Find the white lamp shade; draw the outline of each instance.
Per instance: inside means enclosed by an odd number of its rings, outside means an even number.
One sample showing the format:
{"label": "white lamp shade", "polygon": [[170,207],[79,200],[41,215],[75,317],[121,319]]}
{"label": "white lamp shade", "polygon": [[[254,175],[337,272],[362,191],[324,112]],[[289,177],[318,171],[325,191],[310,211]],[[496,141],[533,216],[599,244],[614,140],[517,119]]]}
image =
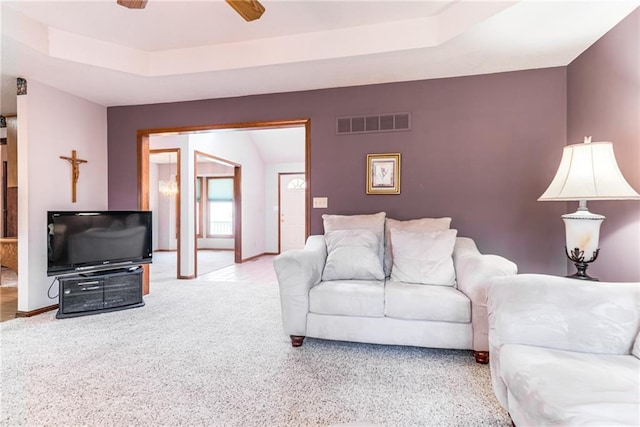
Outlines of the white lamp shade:
{"label": "white lamp shade", "polygon": [[565,146],[560,164],[555,176],[548,188],[539,198],[540,201],[550,200],[561,201],[584,200],[623,200],[640,199],[640,195],[630,186],[623,176],[617,164],[611,142],[587,142]]}

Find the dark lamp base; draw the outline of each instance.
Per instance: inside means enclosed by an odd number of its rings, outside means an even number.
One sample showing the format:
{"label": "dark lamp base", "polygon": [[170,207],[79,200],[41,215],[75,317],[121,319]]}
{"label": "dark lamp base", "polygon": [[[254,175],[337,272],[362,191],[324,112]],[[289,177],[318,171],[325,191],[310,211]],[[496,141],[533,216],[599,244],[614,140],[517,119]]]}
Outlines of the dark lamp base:
{"label": "dark lamp base", "polygon": [[591,259],[585,260],[584,256],[584,252],[578,248],[574,248],[570,253],[565,246],[565,250],[568,258],[573,262],[577,269],[577,271],[575,274],[567,276],[566,277],[583,280],[594,281],[600,281],[596,278],[590,277],[586,272],[589,263],[594,262],[597,258],[599,253],[599,249],[593,252]]}
{"label": "dark lamp base", "polygon": [[594,278],[586,274],[587,273],[583,274],[575,273],[576,274],[565,276],[568,278],[578,279],[588,281],[599,281],[599,279],[598,278]]}

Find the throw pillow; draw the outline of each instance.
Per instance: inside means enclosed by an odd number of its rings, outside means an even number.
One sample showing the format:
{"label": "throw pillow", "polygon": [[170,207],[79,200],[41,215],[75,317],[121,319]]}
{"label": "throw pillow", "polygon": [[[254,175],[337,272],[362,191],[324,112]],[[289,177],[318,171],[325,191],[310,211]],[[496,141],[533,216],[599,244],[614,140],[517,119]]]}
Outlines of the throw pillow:
{"label": "throw pillow", "polygon": [[451,218],[449,217],[444,217],[440,218],[424,218],[402,221],[389,218],[386,219],[385,228],[385,243],[384,264],[384,268],[386,276],[389,276],[391,272],[393,262],[390,235],[391,230],[400,230],[412,232],[423,232],[447,230],[450,228]]}
{"label": "throw pillow", "polygon": [[348,280],[352,279],[369,280],[384,280],[385,276],[378,252],[379,243],[378,238],[371,230],[338,230],[325,233],[325,238],[328,254],[321,280]]}
{"label": "throw pillow", "polygon": [[381,212],[376,214],[348,215],[336,215],[322,214],[323,224],[325,233],[341,230],[351,230],[355,229],[364,230],[368,230],[374,233],[378,240],[378,245],[377,252],[382,264],[384,257],[384,229],[386,213]]}
{"label": "throw pillow", "polygon": [[391,230],[391,242],[393,254],[393,263],[391,273],[391,280],[395,281],[433,285],[450,286],[455,285],[455,272],[452,255],[458,230],[435,231],[420,233],[398,230]]}
{"label": "throw pillow", "polygon": [[639,359],[640,359],[640,330],[638,334],[636,337],[632,350],[632,355]]}

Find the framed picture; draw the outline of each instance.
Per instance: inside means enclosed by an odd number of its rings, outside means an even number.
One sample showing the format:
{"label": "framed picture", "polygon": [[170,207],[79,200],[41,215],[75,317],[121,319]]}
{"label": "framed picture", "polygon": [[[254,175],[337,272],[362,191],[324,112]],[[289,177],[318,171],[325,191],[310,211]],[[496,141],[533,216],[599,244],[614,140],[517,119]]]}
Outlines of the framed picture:
{"label": "framed picture", "polygon": [[400,188],[401,153],[388,153],[384,154],[367,154],[367,185],[366,194],[400,194]]}

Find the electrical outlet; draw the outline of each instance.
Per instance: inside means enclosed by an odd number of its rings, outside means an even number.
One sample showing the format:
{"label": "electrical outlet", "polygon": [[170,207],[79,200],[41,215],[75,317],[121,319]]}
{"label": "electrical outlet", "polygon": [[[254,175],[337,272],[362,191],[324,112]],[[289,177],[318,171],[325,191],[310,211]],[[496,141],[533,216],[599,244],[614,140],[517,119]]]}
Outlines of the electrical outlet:
{"label": "electrical outlet", "polygon": [[313,200],[313,208],[327,208],[328,206],[328,198],[326,197],[314,197]]}

